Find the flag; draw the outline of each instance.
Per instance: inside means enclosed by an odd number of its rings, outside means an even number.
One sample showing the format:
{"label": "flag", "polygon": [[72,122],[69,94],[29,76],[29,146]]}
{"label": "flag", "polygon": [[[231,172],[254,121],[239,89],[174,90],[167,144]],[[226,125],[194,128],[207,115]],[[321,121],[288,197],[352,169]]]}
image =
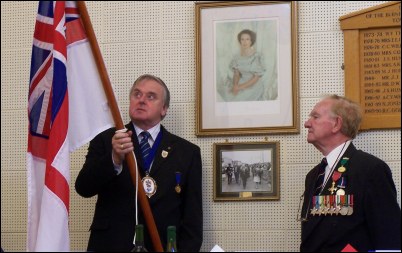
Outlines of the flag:
{"label": "flag", "polygon": [[89,141],[102,131],[114,125],[111,114],[91,50],[78,14],[78,10],[74,1],[40,1],[36,21],[33,41],[28,101],[28,117],[29,123],[27,157],[28,208],[27,251],[70,251],[70,246],[68,222],[69,213],[70,153]]}

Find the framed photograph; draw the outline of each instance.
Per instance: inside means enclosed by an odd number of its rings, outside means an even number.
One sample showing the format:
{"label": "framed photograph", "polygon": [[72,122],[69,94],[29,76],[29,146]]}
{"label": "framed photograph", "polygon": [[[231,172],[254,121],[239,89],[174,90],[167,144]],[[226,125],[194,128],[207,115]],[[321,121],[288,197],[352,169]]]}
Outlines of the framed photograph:
{"label": "framed photograph", "polygon": [[215,136],[257,134],[280,133],[299,133],[298,90],[296,61],[297,51],[297,5],[296,1],[275,2],[271,1],[245,1],[243,2],[199,2],[195,4],[196,10],[196,51],[197,115],[197,136]]}
{"label": "framed photograph", "polygon": [[254,143],[214,143],[214,201],[228,201],[271,200],[279,200],[279,170],[280,166],[279,151],[279,142],[258,142]]}

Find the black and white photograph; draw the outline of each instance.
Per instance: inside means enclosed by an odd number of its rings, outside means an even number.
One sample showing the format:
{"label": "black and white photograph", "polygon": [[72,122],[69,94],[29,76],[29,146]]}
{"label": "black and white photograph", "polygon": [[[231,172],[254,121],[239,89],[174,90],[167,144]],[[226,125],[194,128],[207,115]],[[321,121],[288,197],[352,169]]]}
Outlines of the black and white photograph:
{"label": "black and white photograph", "polygon": [[214,200],[252,200],[279,199],[279,187],[278,183],[279,173],[279,142],[263,142],[261,143],[226,143],[214,144],[215,185]]}

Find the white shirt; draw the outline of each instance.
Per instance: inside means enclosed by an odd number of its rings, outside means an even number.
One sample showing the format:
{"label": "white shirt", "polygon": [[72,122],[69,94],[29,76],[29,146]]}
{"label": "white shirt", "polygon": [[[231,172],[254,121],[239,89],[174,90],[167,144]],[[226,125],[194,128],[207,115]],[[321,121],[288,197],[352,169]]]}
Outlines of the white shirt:
{"label": "white shirt", "polygon": [[342,157],[345,152],[351,143],[353,141],[349,140],[344,143],[343,143],[330,152],[326,157],[328,164],[325,169],[324,185],[324,187],[329,179],[328,177],[331,176],[333,170],[336,165]]}
{"label": "white shirt", "polygon": [[[151,135],[151,138],[148,138],[148,141],[151,147],[152,147],[160,131],[160,123],[158,123],[158,124],[151,128],[146,131]],[[143,137],[139,135],[146,130],[144,130],[140,128],[133,124],[138,139],[140,143]]]}

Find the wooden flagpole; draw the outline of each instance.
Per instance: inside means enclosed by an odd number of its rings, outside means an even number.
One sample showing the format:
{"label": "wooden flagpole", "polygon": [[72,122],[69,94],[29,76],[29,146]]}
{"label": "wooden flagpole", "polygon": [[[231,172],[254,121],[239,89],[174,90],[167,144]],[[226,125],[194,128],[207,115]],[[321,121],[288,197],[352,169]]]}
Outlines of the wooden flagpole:
{"label": "wooden flagpole", "polygon": [[[84,1],[77,1],[77,5],[80,15],[83,24],[89,41],[102,82],[103,87],[109,104],[116,127],[116,129],[124,129],[125,127],[120,114],[119,110],[105,65],[97,41],[89,16],[86,6]],[[138,184],[138,197],[149,233],[155,250],[157,252],[163,252],[163,248],[161,243],[159,234],[146,196],[143,188],[140,176],[136,177],[136,166],[133,152],[126,154],[125,158],[129,167],[130,174],[134,185]]]}

